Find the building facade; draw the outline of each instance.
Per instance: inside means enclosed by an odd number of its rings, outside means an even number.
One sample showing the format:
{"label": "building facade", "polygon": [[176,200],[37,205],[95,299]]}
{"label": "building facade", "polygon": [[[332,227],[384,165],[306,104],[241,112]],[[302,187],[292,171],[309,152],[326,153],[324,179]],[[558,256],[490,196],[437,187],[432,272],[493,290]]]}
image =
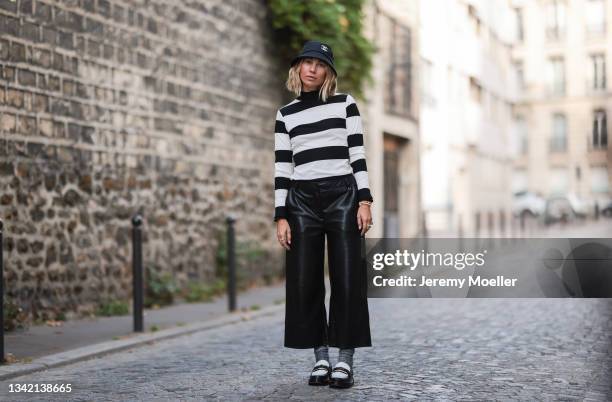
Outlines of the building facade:
{"label": "building facade", "polygon": [[511,206],[512,160],[513,156],[510,150],[513,122],[511,113],[515,96],[511,58],[511,9],[505,0],[481,1],[428,0],[420,2],[419,25],[420,34],[421,98],[420,121],[422,144],[422,197],[427,226],[430,234],[505,233],[510,229]]}
{"label": "building facade", "polygon": [[512,0],[516,38],[512,53],[513,63],[520,86],[520,91],[515,116],[517,120],[515,176],[513,187],[515,191],[528,190],[547,196],[559,194],[574,194],[590,206],[610,199],[612,184],[612,148],[609,144],[609,119],[612,112],[612,94],[609,81],[612,71],[609,60],[612,53],[612,36],[610,25],[612,18],[612,2],[605,0],[568,0],[528,1]]}
{"label": "building facade", "polygon": [[418,28],[418,1],[366,1],[364,23],[366,35],[376,46],[376,52],[373,57],[372,84],[367,87],[364,108],[364,127],[368,165],[371,169],[370,178],[374,199],[373,216],[374,225],[368,235],[372,237],[408,237],[417,235],[421,229],[420,147],[419,136],[418,58],[419,51]]}

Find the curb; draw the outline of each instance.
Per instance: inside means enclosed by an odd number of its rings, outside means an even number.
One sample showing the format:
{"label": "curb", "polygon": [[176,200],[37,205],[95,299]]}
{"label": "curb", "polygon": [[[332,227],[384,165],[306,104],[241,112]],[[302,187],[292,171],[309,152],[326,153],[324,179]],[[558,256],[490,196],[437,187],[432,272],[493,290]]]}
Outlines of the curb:
{"label": "curb", "polygon": [[122,339],[103,342],[45,356],[38,359],[31,363],[18,363],[0,366],[0,381],[74,363],[141,346],[158,341],[170,339],[203,331],[264,316],[272,315],[285,310],[284,304],[264,307],[258,310],[246,312],[239,311],[206,321],[193,323],[178,327],[173,327],[151,333],[133,333],[129,335],[130,339]]}

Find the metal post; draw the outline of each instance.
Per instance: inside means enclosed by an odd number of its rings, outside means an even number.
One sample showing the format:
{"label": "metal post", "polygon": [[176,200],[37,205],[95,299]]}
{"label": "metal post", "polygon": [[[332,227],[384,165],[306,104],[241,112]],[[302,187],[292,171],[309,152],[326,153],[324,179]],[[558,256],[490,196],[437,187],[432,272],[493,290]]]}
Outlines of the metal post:
{"label": "metal post", "polygon": [[4,339],[4,293],[3,266],[3,223],[0,219],[0,364],[4,364],[5,360]]}
{"label": "metal post", "polygon": [[480,238],[481,220],[481,214],[478,210],[475,214],[475,232],[474,236],[475,240],[474,243],[474,247],[476,248],[480,247],[480,243],[479,236]]}
{"label": "metal post", "polygon": [[235,233],[234,226],[235,219],[229,215],[226,219],[227,227],[227,266],[228,270],[227,287],[229,307],[229,311],[231,312],[236,310],[236,269],[235,246]]}
{"label": "metal post", "polygon": [[495,244],[493,239],[494,233],[493,234],[494,226],[494,216],[492,211],[488,211],[487,214],[487,219],[488,233],[489,237],[487,241],[489,249],[490,248],[494,248]]}
{"label": "metal post", "polygon": [[428,230],[426,217],[426,213],[424,210],[421,215],[422,219],[421,221],[422,227],[422,233],[424,245],[424,252],[427,253],[428,251]]}
{"label": "metal post", "polygon": [[464,237],[464,232],[462,218],[461,214],[458,214],[458,238],[459,242],[458,247],[460,252],[464,252],[465,249],[463,235]]}
{"label": "metal post", "polygon": [[506,237],[506,216],[504,211],[500,209],[499,213],[500,225],[501,240],[500,243],[505,245]]}
{"label": "metal post", "polygon": [[132,218],[133,232],[133,312],[134,332],[144,332],[143,315],[144,294],[143,283],[142,250],[142,231],[141,226],[143,220],[141,214],[137,214]]}

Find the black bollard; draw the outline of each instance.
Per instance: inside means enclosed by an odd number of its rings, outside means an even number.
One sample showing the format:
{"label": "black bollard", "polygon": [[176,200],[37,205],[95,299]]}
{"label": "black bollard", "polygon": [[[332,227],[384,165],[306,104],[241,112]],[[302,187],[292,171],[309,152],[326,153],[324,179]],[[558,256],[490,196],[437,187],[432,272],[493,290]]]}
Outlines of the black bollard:
{"label": "black bollard", "polygon": [[421,215],[422,219],[421,221],[422,227],[422,233],[424,244],[423,248],[425,253],[429,252],[428,251],[428,230],[426,217],[426,213],[424,210]]}
{"label": "black bollard", "polygon": [[499,224],[501,236],[500,244],[505,244],[506,236],[506,216],[503,210],[499,210]]}
{"label": "black bollard", "polygon": [[474,238],[474,247],[476,248],[480,247],[480,240],[479,240],[481,228],[481,213],[477,211],[476,213],[475,211]]}
{"label": "black bollard", "polygon": [[144,294],[143,281],[142,252],[142,230],[141,228],[143,220],[141,214],[137,214],[132,218],[133,232],[133,312],[134,332],[144,332],[143,315]]}
{"label": "black bollard", "polygon": [[235,219],[229,215],[226,219],[227,227],[227,265],[228,271],[227,286],[229,309],[230,313],[236,310],[236,269],[235,246],[235,233],[234,226]]}
{"label": "black bollard", "polygon": [[464,238],[463,240],[464,232],[463,227],[462,218],[461,214],[458,214],[458,240],[459,242],[458,247],[460,252],[464,252],[465,251]]}
{"label": "black bollard", "polygon": [[488,233],[489,237],[487,241],[488,247],[491,249],[495,247],[494,238],[493,240],[494,232],[493,234],[494,226],[494,215],[492,211],[489,211],[487,214]]}
{"label": "black bollard", "polygon": [[4,335],[4,293],[3,266],[3,223],[0,219],[0,364],[5,364]]}

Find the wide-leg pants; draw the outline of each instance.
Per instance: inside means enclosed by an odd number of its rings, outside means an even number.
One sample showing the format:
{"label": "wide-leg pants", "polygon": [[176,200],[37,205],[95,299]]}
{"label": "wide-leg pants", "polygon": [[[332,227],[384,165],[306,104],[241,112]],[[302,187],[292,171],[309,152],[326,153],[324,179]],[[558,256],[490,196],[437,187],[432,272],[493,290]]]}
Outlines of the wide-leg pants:
{"label": "wide-leg pants", "polygon": [[[357,224],[358,192],[357,184],[353,175],[349,174],[310,181],[292,180],[286,200],[291,236],[290,250],[286,250],[286,301],[284,346],[291,348],[311,348],[322,345],[344,348],[351,348],[371,346],[367,292],[367,277],[365,261],[361,255],[361,235]],[[329,323],[326,319],[324,273],[325,235],[328,243],[328,262],[331,289]]]}

